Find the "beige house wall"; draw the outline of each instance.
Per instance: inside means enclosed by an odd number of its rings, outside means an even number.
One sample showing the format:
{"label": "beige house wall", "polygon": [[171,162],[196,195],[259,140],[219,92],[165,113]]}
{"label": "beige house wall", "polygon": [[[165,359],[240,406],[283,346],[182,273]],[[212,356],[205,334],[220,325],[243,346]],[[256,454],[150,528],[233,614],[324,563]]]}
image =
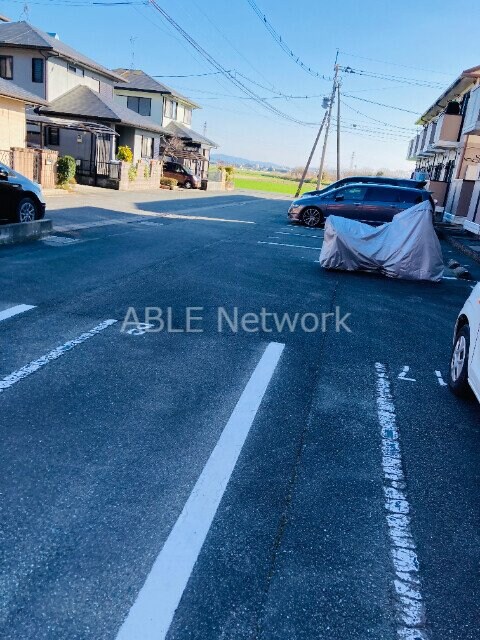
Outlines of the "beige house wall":
{"label": "beige house wall", "polygon": [[23,102],[0,96],[0,149],[6,150],[12,147],[25,147],[26,141],[26,129],[25,106]]}

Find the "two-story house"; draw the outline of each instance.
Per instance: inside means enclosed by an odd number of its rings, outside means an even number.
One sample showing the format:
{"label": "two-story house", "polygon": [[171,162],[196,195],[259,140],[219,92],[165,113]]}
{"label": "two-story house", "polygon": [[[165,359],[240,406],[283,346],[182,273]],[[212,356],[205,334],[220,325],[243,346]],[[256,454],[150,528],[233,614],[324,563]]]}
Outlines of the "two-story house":
{"label": "two-story house", "polygon": [[115,171],[115,156],[117,145],[128,144],[134,151],[136,160],[145,157],[154,158],[155,149],[159,150],[161,136],[166,134],[164,128],[151,120],[123,106],[114,100],[114,86],[124,81],[121,76],[63,43],[57,35],[47,33],[25,22],[0,22],[0,78],[14,83],[50,103],[27,117],[27,141],[32,145],[56,150],[62,155],[72,155],[77,161],[78,177],[89,180],[93,175]]}
{"label": "two-story house", "polygon": [[114,69],[124,82],[115,85],[115,98],[119,103],[138,114],[148,118],[157,125],[162,126],[168,135],[181,139],[183,143],[183,149],[175,151],[176,155],[169,158],[180,162],[191,169],[199,177],[206,179],[208,175],[208,170],[211,149],[217,146],[213,141],[198,133],[191,128],[193,110],[200,109],[198,104],[140,70]]}
{"label": "two-story house", "polygon": [[416,162],[416,169],[425,172],[429,177],[428,187],[433,193],[439,207],[459,217],[466,217],[471,221],[480,222],[480,65],[463,71],[459,76],[422,115],[416,123],[423,127],[416,137],[410,141],[407,158]]}

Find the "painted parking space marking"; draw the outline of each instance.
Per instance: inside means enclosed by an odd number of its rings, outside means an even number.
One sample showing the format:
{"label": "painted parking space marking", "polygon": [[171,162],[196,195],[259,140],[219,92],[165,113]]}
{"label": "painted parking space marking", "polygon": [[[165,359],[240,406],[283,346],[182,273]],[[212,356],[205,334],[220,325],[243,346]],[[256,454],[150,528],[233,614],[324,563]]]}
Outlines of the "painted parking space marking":
{"label": "painted parking space marking", "polygon": [[320,247],[314,247],[299,245],[285,243],[271,242],[261,241],[256,242],[259,244],[267,245],[280,246],[297,248],[306,249],[320,250],[322,248]]}
{"label": "painted parking space marking", "polygon": [[7,319],[35,308],[35,305],[19,304],[6,309],[0,312],[0,321],[3,321]]}
{"label": "painted parking space marking", "polygon": [[73,238],[53,235],[46,236],[42,239],[40,241],[44,244],[48,246],[65,246],[70,245],[81,242],[81,240]]}
{"label": "painted parking space marking", "polygon": [[223,431],[155,562],[144,584],[117,635],[117,640],[161,640],[165,638],[215,515],[256,415],[284,348],[284,344],[272,342],[266,348],[241,395]]}
{"label": "painted parking space marking", "polygon": [[402,372],[398,375],[398,379],[407,381],[416,382],[416,378],[407,377],[407,373],[408,374],[410,370],[410,366],[403,366],[402,368]]}
{"label": "painted parking space marking", "polygon": [[51,362],[57,359],[78,345],[86,341],[117,322],[115,319],[109,319],[104,321],[89,331],[82,334],[76,338],[61,345],[36,360],[32,361],[20,369],[13,372],[7,376],[0,380],[0,393],[11,387],[15,384]]}
{"label": "painted parking space marking", "polygon": [[385,512],[390,540],[392,561],[395,573],[394,583],[395,603],[398,611],[397,636],[398,640],[428,640],[429,636],[426,630],[426,614],[421,589],[420,574],[415,542],[411,530],[410,507],[407,495],[395,408],[386,366],[380,363],[375,364],[376,377],[377,413],[381,431],[382,464],[384,479],[383,485],[385,501]]}
{"label": "painted parking space marking", "polygon": [[276,231],[275,234],[284,235],[288,235],[302,237],[309,238],[322,239],[325,237],[322,235],[310,235],[302,233],[288,232],[280,231]]}
{"label": "painted parking space marking", "polygon": [[439,370],[435,370],[435,374],[438,382],[440,386],[448,386],[446,382],[444,380],[440,371]]}

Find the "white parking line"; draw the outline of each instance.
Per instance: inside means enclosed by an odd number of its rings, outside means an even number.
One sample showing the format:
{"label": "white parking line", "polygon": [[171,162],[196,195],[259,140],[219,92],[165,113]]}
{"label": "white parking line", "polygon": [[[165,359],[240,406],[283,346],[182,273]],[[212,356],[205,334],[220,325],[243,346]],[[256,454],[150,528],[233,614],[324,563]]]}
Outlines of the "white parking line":
{"label": "white parking line", "polygon": [[422,595],[416,546],[411,532],[410,507],[406,493],[406,486],[399,439],[399,432],[396,422],[396,413],[391,392],[390,383],[385,364],[375,363],[377,383],[377,411],[381,430],[382,452],[382,462],[384,477],[384,490],[386,517],[391,546],[391,555],[395,573],[394,586],[398,611],[397,636],[398,640],[429,640],[425,627],[425,608]]}
{"label": "white parking line", "polygon": [[438,370],[436,370],[435,373],[438,382],[440,386],[448,386],[446,382],[443,379],[441,372]]}
{"label": "white parking line", "polygon": [[281,231],[276,231],[275,234],[284,235],[289,235],[302,237],[309,238],[313,238],[322,239],[325,237],[322,235],[310,235],[302,233],[285,232]]}
{"label": "white parking line", "polygon": [[285,345],[273,342],[268,345],[250,378],[219,439],[168,537],[117,636],[117,640],[162,640],[166,635],[200,552],[263,397],[281,356]]}
{"label": "white parking line", "polygon": [[0,312],[0,322],[14,316],[22,313],[36,307],[33,305],[20,304],[6,309]]}
{"label": "white parking line", "polygon": [[32,374],[50,362],[58,358],[78,345],[84,342],[118,321],[114,319],[109,319],[104,321],[89,331],[66,343],[54,349],[40,358],[29,363],[20,369],[13,372],[7,376],[0,380],[0,393],[12,386],[16,383]]}
{"label": "white parking line", "polygon": [[292,247],[297,248],[308,249],[321,250],[321,247],[314,247],[306,246],[291,244],[273,242],[259,241],[258,241],[257,244],[262,244],[278,246]]}

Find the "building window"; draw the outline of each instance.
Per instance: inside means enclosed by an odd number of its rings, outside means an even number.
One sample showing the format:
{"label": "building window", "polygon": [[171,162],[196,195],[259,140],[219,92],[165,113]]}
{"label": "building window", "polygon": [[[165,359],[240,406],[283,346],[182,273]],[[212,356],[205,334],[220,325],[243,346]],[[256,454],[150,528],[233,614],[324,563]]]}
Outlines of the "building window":
{"label": "building window", "polygon": [[32,58],[32,83],[44,83],[44,58]]}
{"label": "building window", "polygon": [[67,66],[69,72],[70,72],[76,75],[84,76],[84,69],[77,67],[74,65],[69,63]]}
{"label": "building window", "polygon": [[176,120],[177,116],[177,102],[174,101],[166,98],[165,102],[164,113],[165,117],[170,118],[174,120]]}
{"label": "building window", "polygon": [[183,122],[188,125],[192,124],[191,123],[192,117],[192,109],[190,108],[185,107],[184,111]]}
{"label": "building window", "polygon": [[140,115],[145,116],[151,116],[151,98],[136,97],[130,96],[127,99],[127,107]]}
{"label": "building window", "polygon": [[13,56],[0,56],[0,78],[9,80],[13,80]]}
{"label": "building window", "polygon": [[60,131],[58,127],[48,127],[47,130],[47,145],[50,146],[59,146]]}
{"label": "building window", "polygon": [[142,136],[141,143],[141,154],[142,158],[149,158],[149,159],[153,157],[153,139],[152,137],[148,137]]}

